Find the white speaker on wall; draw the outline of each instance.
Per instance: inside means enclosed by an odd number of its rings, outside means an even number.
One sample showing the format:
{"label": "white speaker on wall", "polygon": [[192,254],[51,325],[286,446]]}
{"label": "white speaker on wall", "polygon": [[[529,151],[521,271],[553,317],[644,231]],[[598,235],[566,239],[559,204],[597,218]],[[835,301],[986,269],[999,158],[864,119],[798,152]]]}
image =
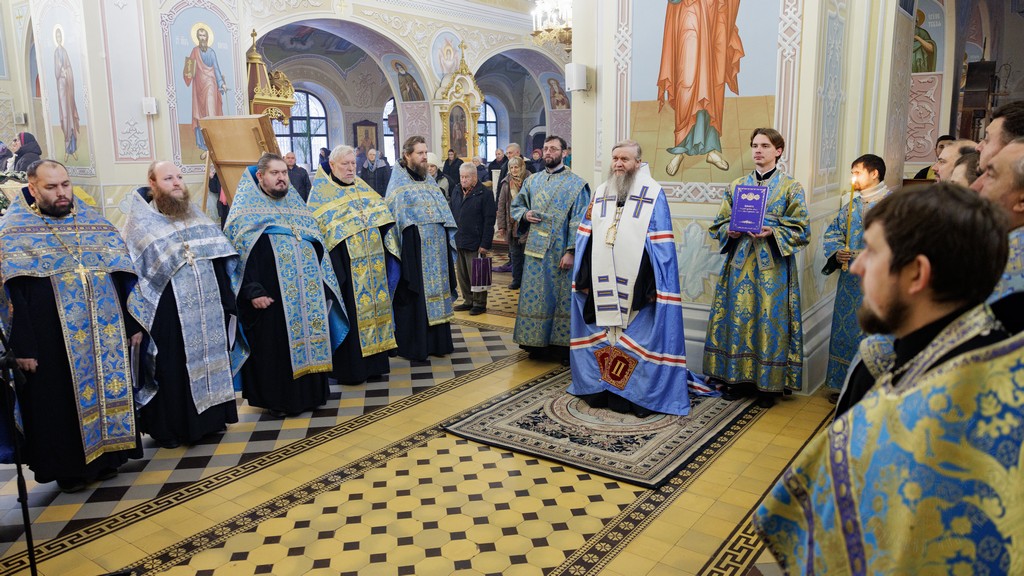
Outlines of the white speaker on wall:
{"label": "white speaker on wall", "polygon": [[590,89],[587,82],[587,68],[584,64],[571,63],[565,64],[565,85],[567,91],[586,91]]}

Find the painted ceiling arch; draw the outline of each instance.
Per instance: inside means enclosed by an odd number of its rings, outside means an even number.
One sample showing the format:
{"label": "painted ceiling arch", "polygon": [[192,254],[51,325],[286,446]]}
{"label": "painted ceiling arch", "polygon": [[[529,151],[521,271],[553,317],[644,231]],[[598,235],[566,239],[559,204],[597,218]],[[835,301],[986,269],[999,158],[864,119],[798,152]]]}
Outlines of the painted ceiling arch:
{"label": "painted ceiling arch", "polygon": [[308,54],[311,49],[327,49],[330,57],[345,76],[356,68],[363,58],[371,58],[384,73],[393,93],[401,100],[402,90],[396,75],[389,73],[388,63],[398,58],[419,83],[423,94],[431,93],[436,87],[429,84],[428,75],[424,73],[423,63],[413,57],[393,39],[360,23],[329,18],[305,19],[298,17],[293,21],[277,25],[260,36],[256,44],[270,63],[277,63],[273,55],[289,54]]}

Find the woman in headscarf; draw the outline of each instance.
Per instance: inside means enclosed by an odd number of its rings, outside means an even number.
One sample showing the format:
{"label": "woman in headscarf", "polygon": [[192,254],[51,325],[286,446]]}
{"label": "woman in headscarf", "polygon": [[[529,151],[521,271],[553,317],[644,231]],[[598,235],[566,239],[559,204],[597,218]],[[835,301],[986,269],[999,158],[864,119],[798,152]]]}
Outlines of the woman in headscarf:
{"label": "woman in headscarf", "polygon": [[512,276],[512,281],[508,287],[514,290],[520,287],[523,272],[524,250],[526,239],[526,234],[520,237],[517,228],[518,224],[511,216],[511,202],[520,191],[524,178],[527,173],[524,159],[520,155],[510,159],[508,163],[508,176],[499,184],[499,194],[496,220],[499,228],[499,235],[504,237],[508,245]]}
{"label": "woman in headscarf", "polygon": [[320,166],[324,169],[325,173],[330,174],[331,172],[331,168],[329,163],[329,159],[330,151],[328,148],[320,148],[319,157],[319,162]]}
{"label": "woman in headscarf", "polygon": [[15,154],[15,163],[12,169],[17,172],[26,172],[29,166],[33,163],[41,159],[41,149],[34,135],[27,132],[18,133],[15,139],[11,144],[11,149]]}
{"label": "woman in headscarf", "polygon": [[8,160],[13,157],[13,152],[0,140],[0,172],[8,170],[7,169]]}

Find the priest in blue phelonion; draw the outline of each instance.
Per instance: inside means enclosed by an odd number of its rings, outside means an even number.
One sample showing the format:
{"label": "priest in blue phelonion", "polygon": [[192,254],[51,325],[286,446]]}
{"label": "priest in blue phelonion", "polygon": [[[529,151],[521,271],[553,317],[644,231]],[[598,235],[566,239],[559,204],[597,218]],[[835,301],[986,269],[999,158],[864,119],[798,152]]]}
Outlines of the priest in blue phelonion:
{"label": "priest in blue phelonion", "polygon": [[266,153],[241,176],[224,228],[225,235],[242,257],[241,285],[238,289],[239,318],[252,353],[242,369],[242,393],[250,406],[267,409],[274,417],[293,416],[326,404],[329,395],[328,374],[333,370],[332,355],[347,335],[349,326],[337,277],[317,221],[296,190],[289,185],[287,164],[279,155]]}
{"label": "priest in blue phelonion", "polygon": [[581,397],[593,408],[605,407],[643,417],[655,412],[684,416],[689,414],[690,407],[679,279],[671,218],[665,194],[641,160],[641,148],[634,140],[618,143],[612,150],[612,175],[597,191],[577,232],[571,307],[571,360],[572,382],[567,392]]}
{"label": "priest in blue phelonion", "polygon": [[[860,192],[841,208],[824,233],[823,242],[824,254],[828,259],[821,273],[828,275],[838,271],[838,281],[829,347],[829,359],[826,376],[826,384],[835,394],[841,388],[853,357],[857,352],[859,343],[864,337],[857,319],[857,314],[862,298],[859,278],[848,271],[853,260],[863,247],[863,218],[866,211],[891,193],[884,182],[886,167],[883,159],[874,154],[865,154],[854,161],[851,166],[852,184],[851,189]],[[838,400],[838,394],[829,398]]]}

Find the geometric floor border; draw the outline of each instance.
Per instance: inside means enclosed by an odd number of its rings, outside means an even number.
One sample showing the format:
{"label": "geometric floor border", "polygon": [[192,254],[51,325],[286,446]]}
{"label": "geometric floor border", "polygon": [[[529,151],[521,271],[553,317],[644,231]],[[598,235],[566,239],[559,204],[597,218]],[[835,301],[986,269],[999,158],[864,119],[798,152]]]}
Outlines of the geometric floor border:
{"label": "geometric floor border", "polygon": [[[194,535],[126,567],[139,570],[139,576],[161,572],[190,559],[202,551],[219,546],[232,536],[252,529],[255,523],[284,515],[292,508],[312,501],[319,495],[339,488],[344,482],[364,475],[368,470],[379,467],[446,433],[442,426],[461,419],[556,374],[566,368],[557,368],[518,387],[414,434],[242,513],[222,523]],[[682,493],[738,437],[765,411],[756,407],[722,432],[665,484],[656,490],[646,490],[560,565],[546,574],[555,576],[565,574],[576,576],[598,573]]]}
{"label": "geometric floor border", "polygon": [[[243,464],[235,466],[194,482],[189,485],[135,506],[115,515],[101,519],[77,531],[47,541],[35,546],[36,561],[41,562],[75,548],[139,521],[253,474],[269,466],[285,460],[415,406],[487,375],[498,371],[526,359],[526,352],[520,351],[498,361],[381,407],[374,411],[354,418],[322,432],[279,448]],[[0,576],[12,575],[28,568],[28,552],[25,550],[0,560]],[[487,326],[480,323],[457,321],[461,324]]]}
{"label": "geometric floor border", "polygon": [[743,521],[728,537],[703,567],[699,573],[703,576],[745,576],[760,556],[765,547],[753,527],[752,518],[764,497],[768,495],[785,472],[810,441],[814,438],[832,421],[833,413],[829,412],[824,418],[820,424],[790,460],[758,501],[745,517]]}

